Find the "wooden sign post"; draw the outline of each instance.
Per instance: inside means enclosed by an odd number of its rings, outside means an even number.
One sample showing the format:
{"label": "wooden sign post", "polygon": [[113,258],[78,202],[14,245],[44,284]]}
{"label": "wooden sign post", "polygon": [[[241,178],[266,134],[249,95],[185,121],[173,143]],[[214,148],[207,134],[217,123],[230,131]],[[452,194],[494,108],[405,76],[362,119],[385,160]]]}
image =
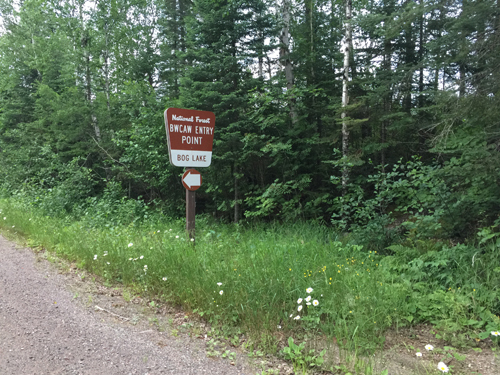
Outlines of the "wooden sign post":
{"label": "wooden sign post", "polygon": [[213,112],[174,108],[168,108],[164,113],[166,131],[167,133],[170,163],[175,166],[187,168],[182,177],[182,183],[186,190],[186,230],[190,238],[194,243],[195,237],[195,192],[201,185],[202,181],[201,174],[194,169],[187,169],[190,167],[207,167],[211,165],[215,120],[215,116]]}
{"label": "wooden sign post", "polygon": [[190,239],[194,242],[195,236],[195,191],[201,186],[202,180],[201,173],[194,169],[186,169],[182,177],[182,183],[186,190],[186,229],[188,233]]}

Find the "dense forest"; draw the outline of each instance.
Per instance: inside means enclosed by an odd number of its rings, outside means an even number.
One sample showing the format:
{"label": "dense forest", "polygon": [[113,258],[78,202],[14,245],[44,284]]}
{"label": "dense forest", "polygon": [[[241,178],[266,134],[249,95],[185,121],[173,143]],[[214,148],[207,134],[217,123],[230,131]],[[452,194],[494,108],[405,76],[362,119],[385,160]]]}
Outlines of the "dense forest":
{"label": "dense forest", "polygon": [[[30,247],[49,251],[70,261],[79,274],[91,273],[110,283],[122,283],[134,294],[151,297],[153,303],[173,303],[213,324],[215,335],[239,338],[243,334],[265,352],[275,354],[287,344],[276,337],[313,341],[317,335],[361,354],[382,348],[386,330],[425,323],[436,345],[499,347],[500,319],[500,0],[362,0],[245,0],[0,0],[0,228],[4,236],[21,236]],[[180,180],[184,169],[170,165],[164,116],[167,107],[212,111],[216,117],[211,167],[200,169],[204,183],[196,193],[196,243],[184,233],[185,191]],[[430,360],[444,360],[438,351]],[[463,362],[463,374],[473,371]]]}
{"label": "dense forest", "polygon": [[463,239],[476,234],[480,228],[499,227],[500,187],[500,0],[457,1],[449,0],[405,1],[269,0],[92,0],[1,0],[0,5],[0,179],[3,193],[31,196],[34,203],[50,200],[47,210],[81,215],[101,197],[117,200],[131,198],[145,206],[158,208],[171,217],[183,216],[184,192],[180,180],[181,168],[170,166],[162,111],[169,107],[214,111],[216,118],[213,165],[202,170],[204,186],[197,193],[197,211],[226,221],[257,220],[312,220],[350,231],[364,230],[373,242],[390,243],[390,237],[404,231],[420,237]]}

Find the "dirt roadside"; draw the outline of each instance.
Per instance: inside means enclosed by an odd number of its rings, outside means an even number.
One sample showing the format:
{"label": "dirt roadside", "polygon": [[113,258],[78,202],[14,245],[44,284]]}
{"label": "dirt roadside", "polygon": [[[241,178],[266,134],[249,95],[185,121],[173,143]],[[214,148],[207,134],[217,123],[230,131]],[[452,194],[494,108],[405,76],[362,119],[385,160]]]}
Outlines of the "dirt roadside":
{"label": "dirt roadside", "polygon": [[[241,354],[235,353],[231,359],[207,358],[205,338],[197,339],[181,335],[174,337],[171,332],[162,331],[155,320],[142,313],[149,308],[143,303],[125,303],[120,291],[112,288],[100,287],[97,283],[81,280],[76,271],[61,272],[59,268],[28,249],[20,248],[0,236],[0,375],[87,374],[91,375],[136,374],[251,374],[257,373]],[[126,309],[120,308],[126,304]]]}

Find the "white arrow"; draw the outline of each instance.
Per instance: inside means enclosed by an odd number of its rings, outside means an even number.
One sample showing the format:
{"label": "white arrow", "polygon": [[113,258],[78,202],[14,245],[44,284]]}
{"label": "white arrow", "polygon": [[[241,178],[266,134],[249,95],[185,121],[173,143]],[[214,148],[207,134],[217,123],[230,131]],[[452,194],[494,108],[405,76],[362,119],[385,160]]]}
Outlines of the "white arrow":
{"label": "white arrow", "polygon": [[183,180],[188,187],[190,188],[193,186],[201,186],[201,175],[199,174],[191,174],[191,172],[189,172]]}

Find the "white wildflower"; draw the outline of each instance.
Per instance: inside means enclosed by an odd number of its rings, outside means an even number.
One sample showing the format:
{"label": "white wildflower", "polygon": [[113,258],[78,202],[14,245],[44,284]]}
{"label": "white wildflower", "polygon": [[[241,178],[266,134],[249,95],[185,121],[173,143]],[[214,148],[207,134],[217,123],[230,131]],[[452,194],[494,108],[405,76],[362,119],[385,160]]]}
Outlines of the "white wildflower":
{"label": "white wildflower", "polygon": [[449,369],[447,365],[443,362],[439,362],[438,365],[438,369],[442,371],[444,373],[448,373],[449,371]]}

